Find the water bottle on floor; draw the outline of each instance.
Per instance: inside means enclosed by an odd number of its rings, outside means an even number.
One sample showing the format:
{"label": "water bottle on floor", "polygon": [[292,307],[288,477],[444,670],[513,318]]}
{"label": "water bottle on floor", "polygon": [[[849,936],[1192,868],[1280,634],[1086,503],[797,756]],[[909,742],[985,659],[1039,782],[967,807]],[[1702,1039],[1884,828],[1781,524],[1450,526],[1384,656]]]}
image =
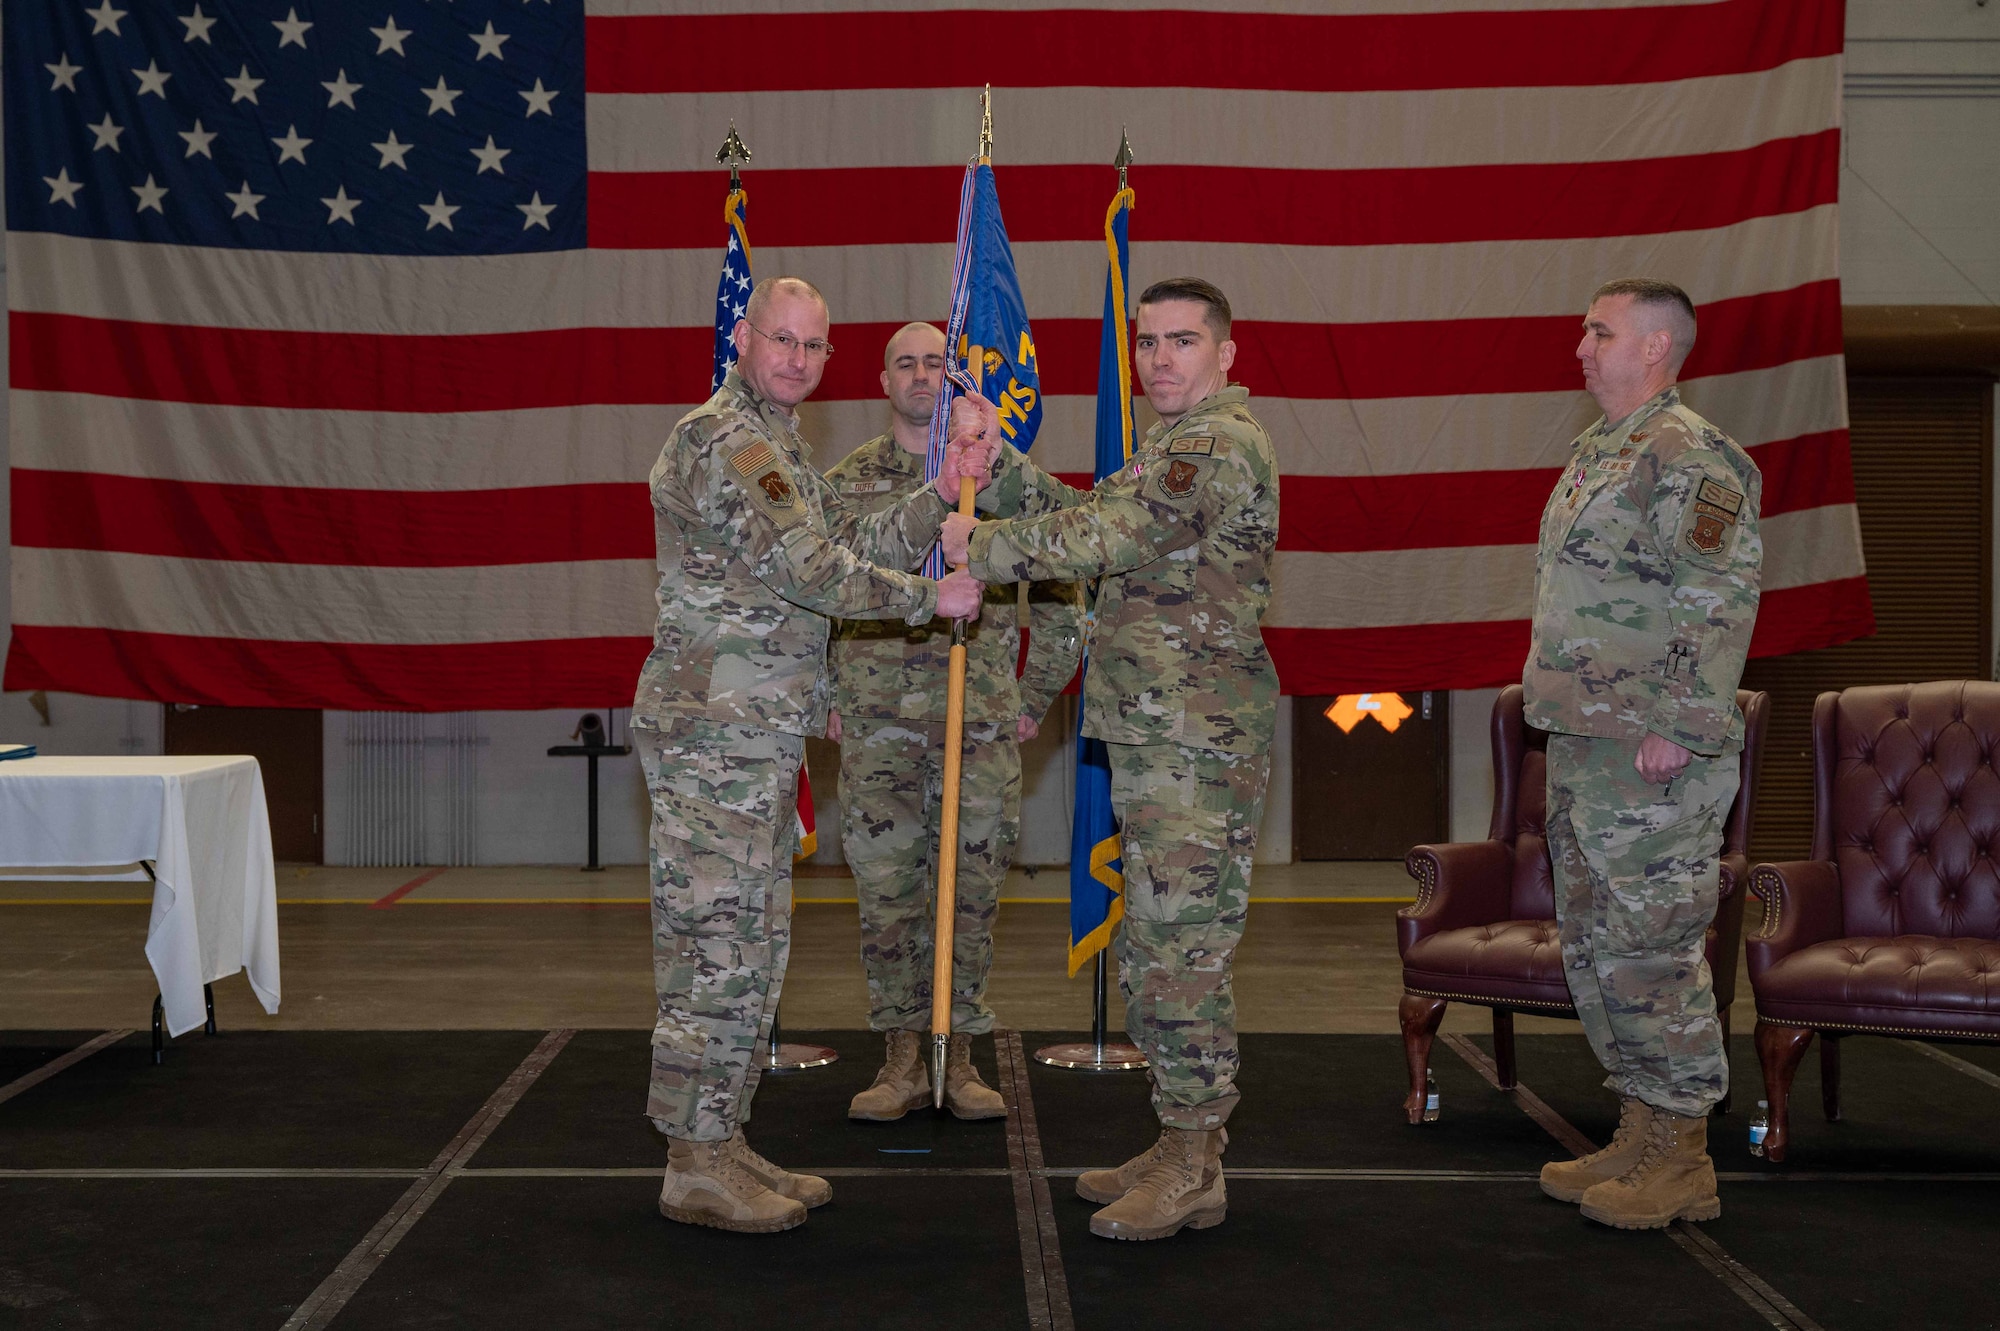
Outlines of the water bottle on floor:
{"label": "water bottle on floor", "polygon": [[1768,1102],[1760,1099],[1749,1126],[1748,1141],[1750,1155],[1761,1158],[1766,1154],[1764,1145],[1768,1129]]}
{"label": "water bottle on floor", "polygon": [[1422,1116],[1423,1122],[1433,1122],[1438,1120],[1440,1112],[1440,1100],[1438,1087],[1433,1075],[1427,1069],[1426,1076],[1426,1092],[1425,1105]]}

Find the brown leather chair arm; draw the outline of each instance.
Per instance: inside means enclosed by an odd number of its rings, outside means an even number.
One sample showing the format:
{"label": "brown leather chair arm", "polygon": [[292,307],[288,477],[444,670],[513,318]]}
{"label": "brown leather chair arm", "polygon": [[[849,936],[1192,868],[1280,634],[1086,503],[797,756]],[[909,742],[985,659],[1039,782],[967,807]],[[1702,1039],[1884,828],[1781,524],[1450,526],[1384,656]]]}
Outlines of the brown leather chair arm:
{"label": "brown leather chair arm", "polygon": [[1401,952],[1421,938],[1440,931],[1499,922],[1506,918],[1510,896],[1513,851],[1504,841],[1487,841],[1416,846],[1406,856],[1406,870],[1417,883],[1418,901],[1398,912],[1398,945]]}
{"label": "brown leather chair arm", "polygon": [[1751,875],[1751,890],[1764,904],[1764,920],[1758,932],[1747,942],[1746,957],[1753,985],[1761,973],[1798,949],[1843,936],[1843,915],[1839,871],[1832,861],[1809,860],[1757,865]]}
{"label": "brown leather chair arm", "polygon": [[1716,1002],[1719,1007],[1727,1007],[1733,1002],[1737,968],[1736,960],[1742,937],[1746,890],[1750,871],[1746,856],[1736,851],[1721,856],[1719,894],[1714,923],[1717,933],[1717,956],[1719,964],[1714,968],[1712,978]]}

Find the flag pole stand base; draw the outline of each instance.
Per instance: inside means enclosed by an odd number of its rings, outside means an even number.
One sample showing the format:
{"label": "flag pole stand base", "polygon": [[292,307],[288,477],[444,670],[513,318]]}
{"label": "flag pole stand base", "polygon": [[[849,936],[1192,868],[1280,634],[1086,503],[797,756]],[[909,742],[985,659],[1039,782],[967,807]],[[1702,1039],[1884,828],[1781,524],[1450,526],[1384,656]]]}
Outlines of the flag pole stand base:
{"label": "flag pole stand base", "polygon": [[1126,1041],[1113,1041],[1108,1038],[1108,969],[1105,951],[1100,949],[1095,958],[1092,1031],[1090,1040],[1052,1045],[1037,1050],[1032,1057],[1042,1064],[1066,1069],[1099,1072],[1111,1072],[1145,1069],[1149,1062],[1138,1048]]}
{"label": "flag pole stand base", "polygon": [[784,1073],[825,1066],[836,1062],[840,1056],[836,1050],[825,1046],[795,1043],[782,1043],[771,1047],[761,1066],[765,1072]]}
{"label": "flag pole stand base", "polygon": [[1091,1041],[1050,1045],[1036,1050],[1033,1056],[1036,1061],[1046,1065],[1073,1070],[1108,1072],[1144,1069],[1149,1064],[1142,1052],[1131,1044],[1120,1042],[1101,1044]]}
{"label": "flag pole stand base", "polygon": [[832,1048],[813,1044],[789,1043],[784,1040],[777,1018],[774,1014],[770,1036],[763,1058],[759,1062],[760,1071],[771,1073],[785,1073],[825,1066],[838,1060],[840,1054]]}

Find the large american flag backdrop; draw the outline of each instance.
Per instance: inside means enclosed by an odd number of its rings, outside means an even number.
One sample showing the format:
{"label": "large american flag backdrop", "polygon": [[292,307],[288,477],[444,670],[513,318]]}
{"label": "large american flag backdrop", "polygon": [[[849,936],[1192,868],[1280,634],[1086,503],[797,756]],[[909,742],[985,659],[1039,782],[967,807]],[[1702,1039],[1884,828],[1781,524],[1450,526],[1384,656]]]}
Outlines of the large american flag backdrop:
{"label": "large american flag backdrop", "polygon": [[1189,272],[1216,280],[1236,303],[1237,372],[1279,445],[1284,524],[1267,631],[1289,692],[1476,686],[1515,678],[1525,648],[1536,519],[1568,440],[1593,415],[1571,354],[1588,294],[1601,279],[1641,273],[1679,280],[1703,307],[1687,397],[1746,444],[1764,471],[1768,560],[1756,651],[1789,652],[1865,633],[1871,625],[1848,458],[1835,253],[1843,0],[1656,3],[1370,0],[1280,8],[931,9],[910,0],[767,0],[749,12],[638,0],[4,0],[14,625],[5,686],[226,704],[429,709],[596,705],[627,696],[649,639],[654,569],[644,476],[672,420],[706,395],[726,177],[712,158],[732,119],[757,154],[747,174],[757,273],[807,275],[830,296],[838,349],[807,421],[824,463],[880,429],[879,348],[898,324],[945,314],[961,166],[977,143],[976,85],[994,84],[999,187],[1038,341],[1047,417],[1034,451],[1045,467],[1089,477],[1111,154],[1125,125],[1136,147],[1133,282]]}

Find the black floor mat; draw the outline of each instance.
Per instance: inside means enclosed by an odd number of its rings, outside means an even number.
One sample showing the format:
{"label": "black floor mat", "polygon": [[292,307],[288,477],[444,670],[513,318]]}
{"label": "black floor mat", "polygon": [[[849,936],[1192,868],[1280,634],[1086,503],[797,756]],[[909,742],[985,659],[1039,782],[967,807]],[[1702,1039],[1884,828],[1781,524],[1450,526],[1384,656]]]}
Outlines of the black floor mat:
{"label": "black floor mat", "polygon": [[[1409,1125],[1401,1105],[1408,1084],[1400,1039],[1377,1036],[1250,1034],[1242,1036],[1241,1102],[1229,1121],[1231,1166],[1504,1171],[1534,1170],[1564,1153],[1543,1131],[1456,1055],[1439,1045],[1432,1068],[1440,1089],[1441,1118],[1417,1128]],[[1150,1145],[1160,1130],[1149,1100],[1150,1074],[1078,1072],[1036,1064],[1030,1072],[1046,1163],[1052,1168],[1096,1166],[1120,1162]],[[1026,1049],[1083,1036],[1025,1034]]]}
{"label": "black floor mat", "polygon": [[172,1045],[164,1065],[153,1066],[146,1034],[131,1036],[0,1105],[0,1168],[141,1167],[423,1167],[441,1150],[542,1037],[538,1032],[384,1032],[240,1032],[185,1038]]}
{"label": "black floor mat", "polygon": [[1576,1327],[1614,1327],[1624,1331],[1768,1331],[1769,1325],[1662,1235],[1626,1234],[1591,1226],[1571,1208],[1515,1183],[1230,1180],[1230,1216],[1220,1227],[1159,1242],[1127,1243],[1096,1238],[1086,1228],[1093,1207],[1070,1196],[1057,1196],[1055,1208],[1078,1331],[1187,1326],[1445,1328],[1534,1331]]}
{"label": "black floor mat", "polygon": [[217,1328],[277,1328],[409,1186],[406,1179],[30,1179],[0,1178],[0,1326],[27,1328],[146,1328],[150,1331],[213,1331]]}
{"label": "black floor mat", "polygon": [[1027,1325],[1021,1261],[1008,1178],[835,1178],[835,1198],[796,1230],[776,1235],[734,1235],[667,1222],[656,1211],[659,1181],[647,1178],[504,1179],[474,1177],[458,1178],[332,1325],[339,1331],[467,1327],[602,1328],[621,1327],[828,1331],[882,1331],[886,1328],[1021,1328]]}
{"label": "black floor mat", "polygon": [[100,1033],[95,1031],[19,1031],[0,1031],[0,1088],[87,1042]]}
{"label": "black floor mat", "polygon": [[[849,1099],[871,1083],[882,1062],[883,1037],[867,1032],[846,1031],[810,1034],[787,1032],[787,1038],[835,1047],[842,1057],[831,1066],[763,1076],[746,1136],[765,1155],[786,1165],[834,1167],[1005,1167],[1005,1126],[1002,1120],[962,1122],[925,1106],[892,1123],[857,1123],[846,1118]],[[475,1162],[479,1167],[665,1167],[666,1144],[643,1114],[650,1065],[648,1031],[586,1031],[577,1033],[481,1150]],[[973,1060],[990,1086],[997,1083],[991,1037],[973,1040]]]}
{"label": "black floor mat", "polygon": [[[1853,1035],[1842,1042],[1842,1122],[1827,1123],[1821,1107],[1819,1056],[1810,1050],[1795,1079],[1791,1097],[1791,1145],[1787,1164],[1775,1167],[1749,1154],[1746,1143],[1750,1116],[1765,1092],[1751,1037],[1739,1035],[1731,1041],[1732,1113],[1711,1119],[1708,1143],[1720,1171],[1774,1169],[1839,1171],[2000,1172],[2000,1134],[1993,1127],[2000,1114],[2000,1090],[1926,1056],[1909,1042]],[[1606,1141],[1615,1126],[1617,1102],[1602,1085],[1604,1074],[1581,1037],[1535,1036],[1517,1039],[1520,1080],[1593,1140]]]}

